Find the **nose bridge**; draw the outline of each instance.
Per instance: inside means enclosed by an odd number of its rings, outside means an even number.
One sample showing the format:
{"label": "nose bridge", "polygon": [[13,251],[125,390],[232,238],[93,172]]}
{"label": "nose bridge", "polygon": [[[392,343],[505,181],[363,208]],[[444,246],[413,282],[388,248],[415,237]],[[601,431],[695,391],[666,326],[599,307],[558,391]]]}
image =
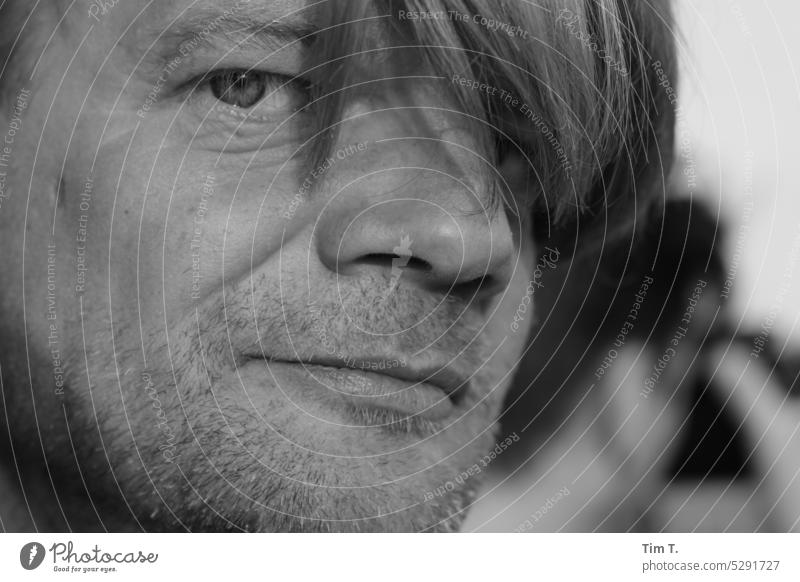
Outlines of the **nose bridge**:
{"label": "nose bridge", "polygon": [[483,213],[490,204],[491,176],[482,170],[483,162],[474,148],[470,146],[471,138],[462,130],[451,129],[442,131],[435,137],[415,137],[396,141],[396,147],[404,149],[403,156],[408,162],[407,168],[418,170],[415,183],[409,185],[415,196],[437,202],[456,211],[475,213]]}
{"label": "nose bridge", "polygon": [[480,149],[474,122],[464,115],[453,112],[449,102],[430,84],[422,83],[417,87],[409,87],[409,82],[402,81],[384,82],[389,87],[378,93],[367,93],[352,101],[346,109],[344,118],[349,120],[340,126],[339,140],[345,144],[368,140],[376,144],[390,144],[394,154],[387,165],[386,150],[371,149],[370,154],[378,158],[371,163],[376,166],[414,166],[435,170],[464,182],[473,190],[478,190],[479,182],[486,179],[488,165]]}
{"label": "nose bridge", "polygon": [[415,134],[418,138],[417,143],[410,142],[406,144],[409,149],[408,156],[418,155],[434,170],[438,170],[467,184],[469,189],[476,191],[482,186],[481,182],[486,181],[486,172],[481,171],[487,166],[474,133],[474,128],[469,127],[465,119],[450,112],[427,108],[410,111],[414,124]]}

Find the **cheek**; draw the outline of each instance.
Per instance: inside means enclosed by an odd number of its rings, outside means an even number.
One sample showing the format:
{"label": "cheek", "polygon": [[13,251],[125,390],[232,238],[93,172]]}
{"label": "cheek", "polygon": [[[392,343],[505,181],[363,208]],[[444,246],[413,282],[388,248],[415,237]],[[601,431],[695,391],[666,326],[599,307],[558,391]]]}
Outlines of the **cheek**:
{"label": "cheek", "polygon": [[487,334],[491,339],[491,345],[503,344],[501,350],[507,365],[515,365],[526,344],[530,330],[535,320],[535,313],[540,286],[543,284],[539,276],[542,268],[537,259],[532,238],[526,235],[521,242],[513,276],[508,286],[493,308],[490,324],[487,328]]}
{"label": "cheek", "polygon": [[290,207],[293,193],[297,190],[296,168],[269,162],[250,155],[229,155],[221,161],[218,154],[179,147],[163,147],[155,154],[147,138],[138,139],[130,148],[107,147],[98,163],[94,183],[97,201],[93,208],[93,226],[97,225],[95,257],[90,261],[99,268],[104,265],[112,272],[97,272],[103,281],[111,281],[113,294],[120,298],[117,307],[136,306],[145,318],[163,321],[165,307],[169,320],[194,310],[197,302],[221,289],[224,274],[227,281],[240,279],[262,260],[262,255],[279,251],[283,224],[282,209]]}

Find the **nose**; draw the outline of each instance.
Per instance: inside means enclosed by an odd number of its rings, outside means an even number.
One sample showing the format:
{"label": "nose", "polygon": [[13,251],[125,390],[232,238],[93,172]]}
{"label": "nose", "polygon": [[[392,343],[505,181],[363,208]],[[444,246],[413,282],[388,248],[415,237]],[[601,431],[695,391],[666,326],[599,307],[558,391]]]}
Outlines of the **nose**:
{"label": "nose", "polygon": [[[514,247],[510,225],[503,209],[491,210],[485,207],[485,197],[467,187],[460,181],[432,170],[388,169],[370,181],[356,181],[352,192],[342,192],[330,202],[320,216],[316,240],[317,253],[323,264],[341,276],[361,276],[367,272],[383,271],[393,284],[415,285],[431,291],[468,296],[493,294],[506,287],[512,274]],[[381,185],[389,193],[381,193]]]}

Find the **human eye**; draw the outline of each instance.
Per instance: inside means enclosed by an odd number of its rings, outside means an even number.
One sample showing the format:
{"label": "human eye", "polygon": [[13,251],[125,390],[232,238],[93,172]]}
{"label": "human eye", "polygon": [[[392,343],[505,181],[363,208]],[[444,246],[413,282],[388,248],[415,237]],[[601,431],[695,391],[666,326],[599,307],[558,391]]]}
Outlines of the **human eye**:
{"label": "human eye", "polygon": [[301,77],[254,69],[231,68],[212,71],[193,82],[190,98],[191,102],[199,102],[205,108],[249,120],[274,120],[300,111],[307,106],[310,100],[311,84]]}

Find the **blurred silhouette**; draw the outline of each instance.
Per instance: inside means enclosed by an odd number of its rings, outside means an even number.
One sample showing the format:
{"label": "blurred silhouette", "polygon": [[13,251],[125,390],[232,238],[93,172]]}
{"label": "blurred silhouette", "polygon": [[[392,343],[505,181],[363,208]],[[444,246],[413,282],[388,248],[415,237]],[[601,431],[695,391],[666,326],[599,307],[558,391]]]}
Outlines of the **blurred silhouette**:
{"label": "blurred silhouette", "polygon": [[786,399],[799,378],[800,356],[781,354],[779,338],[734,330],[722,291],[727,270],[721,257],[722,229],[718,219],[700,202],[677,198],[653,213],[629,240],[606,244],[594,254],[561,261],[558,269],[546,273],[534,299],[539,318],[502,418],[503,432],[520,435],[520,443],[497,460],[485,503],[478,503],[467,528],[509,531],[797,531],[800,512],[800,464],[799,405]]}

